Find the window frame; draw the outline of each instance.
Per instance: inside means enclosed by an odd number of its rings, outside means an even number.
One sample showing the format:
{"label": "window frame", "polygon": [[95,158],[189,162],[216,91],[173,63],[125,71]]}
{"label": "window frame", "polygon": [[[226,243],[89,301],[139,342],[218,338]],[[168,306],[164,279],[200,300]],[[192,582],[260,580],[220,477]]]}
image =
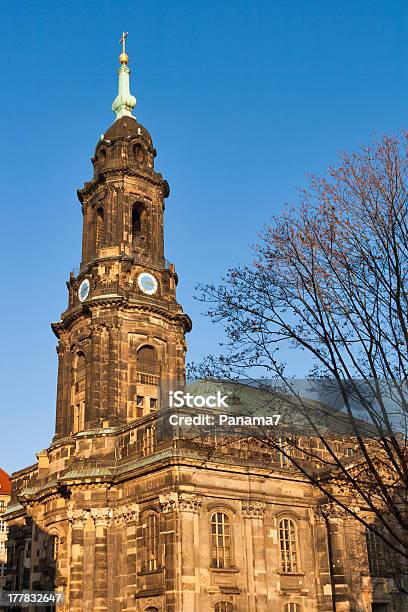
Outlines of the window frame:
{"label": "window frame", "polygon": [[[301,568],[301,564],[299,540],[299,523],[293,516],[283,515],[278,517],[278,526],[277,524],[279,553],[280,566],[279,573],[286,575],[297,575],[302,573]],[[287,527],[281,527],[286,522],[293,526],[293,530]],[[282,537],[282,534],[290,534],[290,537]],[[294,553],[295,560],[291,559]]]}
{"label": "window frame", "polygon": [[[159,514],[153,510],[144,512],[142,524],[143,530],[143,540],[144,546],[142,567],[142,571],[147,573],[162,570],[162,557],[160,531],[160,521]],[[152,536],[152,528],[148,521],[152,520],[153,518],[155,522],[154,532]]]}
{"label": "window frame", "polygon": [[296,602],[287,602],[284,606],[283,612],[302,612],[302,605]]}
{"label": "window frame", "polygon": [[[218,570],[222,571],[234,569],[233,538],[233,515],[224,508],[220,508],[216,507],[211,509],[209,519],[210,551],[210,568],[214,570]],[[222,520],[222,526],[228,525],[228,535],[227,533],[228,542],[227,547],[224,541],[221,547],[218,544],[218,538],[221,536],[225,542],[226,537],[224,533],[222,535],[217,528],[218,523],[212,520],[216,515],[221,515],[227,518],[227,522]],[[220,565],[221,558],[219,555],[219,550],[223,551],[222,556],[223,565]],[[213,526],[216,526],[215,531],[213,530]],[[229,555],[224,554],[228,551]]]}
{"label": "window frame", "polygon": [[[217,602],[216,602],[214,606],[214,612],[236,612],[236,608],[235,603],[227,601],[221,600]],[[225,611],[222,606],[226,606],[227,608]]]}

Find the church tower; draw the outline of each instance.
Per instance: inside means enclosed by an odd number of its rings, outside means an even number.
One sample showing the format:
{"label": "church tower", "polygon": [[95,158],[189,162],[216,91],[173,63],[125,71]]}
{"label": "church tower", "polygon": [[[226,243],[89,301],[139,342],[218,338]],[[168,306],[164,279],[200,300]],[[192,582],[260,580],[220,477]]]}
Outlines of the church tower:
{"label": "church tower", "polygon": [[[173,265],[166,262],[164,248],[164,210],[170,187],[154,167],[155,151],[149,132],[131,115],[137,100],[131,95],[124,33],[120,61],[118,94],[112,106],[117,118],[96,145],[93,177],[78,193],[83,215],[82,256],[79,270],[68,278],[68,307],[53,328],[58,340],[58,378],[55,434],[49,447],[37,453],[38,462],[12,474],[11,502],[2,517],[9,524],[6,587],[10,592],[38,593],[55,591],[65,602],[46,609],[64,612],[328,612],[359,609],[370,612],[371,602],[364,578],[355,600],[355,569],[346,566],[346,542],[360,543],[358,529],[336,516],[329,525],[319,510],[320,496],[312,484],[285,462],[256,445],[227,445],[225,435],[196,440],[183,438],[178,426],[168,429],[167,390],[185,385],[185,335],[192,323],[176,300],[177,276]],[[349,601],[347,592],[353,590],[353,599]]]}
{"label": "church tower", "polygon": [[131,114],[137,100],[130,94],[128,58],[124,48],[120,58],[118,95],[112,106],[116,116],[115,122],[99,140],[93,158],[94,176],[78,193],[83,215],[82,257],[79,273],[72,273],[68,283],[69,303],[59,322],[52,326],[59,340],[58,349],[59,364],[56,423],[56,439],[63,438],[81,431],[124,425],[138,418],[157,411],[160,403],[160,388],[165,388],[165,381],[183,382],[185,375],[185,333],[191,329],[191,322],[176,300],[177,275],[173,265],[166,260],[164,252],[164,222],[165,200],[169,194],[169,185],[153,167],[156,154],[150,134]]}

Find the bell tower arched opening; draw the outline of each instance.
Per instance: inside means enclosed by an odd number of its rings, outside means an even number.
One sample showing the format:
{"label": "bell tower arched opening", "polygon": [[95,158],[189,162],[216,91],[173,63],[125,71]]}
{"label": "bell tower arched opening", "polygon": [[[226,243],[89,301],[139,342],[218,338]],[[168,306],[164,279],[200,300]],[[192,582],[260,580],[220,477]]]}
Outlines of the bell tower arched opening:
{"label": "bell tower arched opening", "polygon": [[85,425],[85,405],[86,383],[86,359],[84,353],[80,352],[75,357],[74,363],[72,387],[71,393],[72,397],[71,401],[72,407],[72,432],[76,433],[83,430]]}
{"label": "bell tower arched opening", "polygon": [[104,215],[104,211],[103,207],[99,207],[96,211],[95,232],[95,244],[96,250],[100,248],[104,245],[105,222]]}
{"label": "bell tower arched opening", "polygon": [[132,206],[131,223],[131,242],[133,254],[139,256],[145,253],[147,244],[146,239],[147,235],[146,210],[143,204],[138,202]]}

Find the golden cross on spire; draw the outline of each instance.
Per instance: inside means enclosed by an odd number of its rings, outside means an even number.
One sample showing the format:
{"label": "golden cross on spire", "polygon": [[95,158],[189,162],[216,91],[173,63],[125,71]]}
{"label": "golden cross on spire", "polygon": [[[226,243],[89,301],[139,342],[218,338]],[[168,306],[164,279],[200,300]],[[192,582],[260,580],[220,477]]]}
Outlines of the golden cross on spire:
{"label": "golden cross on spire", "polygon": [[122,53],[124,54],[126,53],[125,46],[126,37],[128,36],[128,32],[124,32],[122,33],[122,37],[119,42],[121,45],[122,43]]}

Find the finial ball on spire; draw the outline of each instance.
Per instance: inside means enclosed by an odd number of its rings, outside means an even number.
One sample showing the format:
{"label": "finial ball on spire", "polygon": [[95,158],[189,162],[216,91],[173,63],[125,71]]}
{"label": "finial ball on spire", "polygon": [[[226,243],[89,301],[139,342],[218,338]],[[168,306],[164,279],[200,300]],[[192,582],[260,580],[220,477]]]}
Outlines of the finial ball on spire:
{"label": "finial ball on spire", "polygon": [[127,54],[125,53],[121,53],[119,57],[119,60],[122,65],[125,64],[125,66],[128,62],[128,58],[129,59]]}

